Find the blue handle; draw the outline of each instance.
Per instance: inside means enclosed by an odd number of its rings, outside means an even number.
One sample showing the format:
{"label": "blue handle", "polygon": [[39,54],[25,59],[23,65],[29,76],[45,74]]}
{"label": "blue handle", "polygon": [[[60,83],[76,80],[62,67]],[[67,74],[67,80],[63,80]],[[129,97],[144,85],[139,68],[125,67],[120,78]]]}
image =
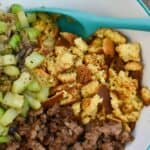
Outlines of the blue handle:
{"label": "blue handle", "polygon": [[[91,20],[90,23],[87,27],[87,28],[91,27],[92,29],[96,31],[99,27],[118,28],[123,29],[129,29],[145,31],[150,31],[150,18],[122,18],[106,17],[102,17],[94,16],[90,19]],[[89,19],[84,18],[86,19],[81,23],[84,24],[85,22],[85,25],[88,24],[89,21]],[[89,31],[88,35],[89,34],[90,35],[93,31]]]}
{"label": "blue handle", "polygon": [[150,145],[149,145],[146,150],[150,150]]}

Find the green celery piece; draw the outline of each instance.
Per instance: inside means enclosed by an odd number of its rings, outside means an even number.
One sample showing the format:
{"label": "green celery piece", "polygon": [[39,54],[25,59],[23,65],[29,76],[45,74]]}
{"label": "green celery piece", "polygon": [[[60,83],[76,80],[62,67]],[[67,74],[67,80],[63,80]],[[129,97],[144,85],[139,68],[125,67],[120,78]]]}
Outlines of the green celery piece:
{"label": "green celery piece", "polygon": [[8,66],[4,67],[4,73],[9,76],[11,76],[14,77],[12,76],[17,77],[20,73],[19,69],[15,66]]}
{"label": "green celery piece", "polygon": [[28,72],[25,72],[21,73],[20,77],[16,80],[13,82],[12,88],[12,92],[17,93],[21,93],[25,90],[32,80],[31,81],[31,76]]}
{"label": "green celery piece", "polygon": [[19,21],[17,21],[16,24],[16,29],[18,32],[21,28],[21,25]]}
{"label": "green celery piece", "polygon": [[0,136],[4,136],[8,134],[8,129],[9,131],[8,127],[6,127],[0,124]]}
{"label": "green celery piece", "polygon": [[21,11],[23,11],[23,7],[19,4],[14,4],[10,7],[10,11],[15,14],[16,14]]}
{"label": "green celery piece", "polygon": [[22,6],[18,4],[13,4],[10,9],[11,12],[16,14],[20,23],[21,27],[25,28],[23,27],[29,27],[29,24],[26,16]]}
{"label": "green celery piece", "polygon": [[26,57],[25,62],[25,66],[30,69],[33,69],[41,65],[45,58],[45,57],[40,54],[37,52],[33,52],[28,56]]}
{"label": "green celery piece", "polygon": [[0,55],[0,66],[3,66],[3,56]]}
{"label": "green celery piece", "polygon": [[28,95],[34,98],[35,99],[37,99],[37,92],[33,92],[26,89],[24,92],[24,95]]}
{"label": "green celery piece", "polygon": [[13,49],[17,49],[16,48],[19,44],[21,40],[20,36],[18,35],[20,34],[14,34],[11,38],[9,42],[9,44]]}
{"label": "green celery piece", "polygon": [[15,118],[17,117],[18,113],[15,109],[11,108],[9,108],[4,114],[0,120],[0,124],[3,124],[1,125],[6,126],[12,123]]}
{"label": "green celery piece", "polygon": [[21,109],[21,115],[24,117],[26,117],[30,107],[29,108],[29,104],[27,100],[25,98],[23,106]]}
{"label": "green celery piece", "polygon": [[6,48],[2,50],[0,50],[0,55],[4,55],[11,54],[13,50],[9,47],[10,48]]}
{"label": "green celery piece", "polygon": [[28,96],[30,95],[25,95],[25,97],[29,104],[31,108],[36,110],[41,108],[41,103],[33,98],[34,97]]}
{"label": "green celery piece", "polygon": [[37,94],[37,99],[41,102],[43,102],[47,100],[49,95],[49,87],[43,87]]}
{"label": "green celery piece", "polygon": [[36,13],[27,13],[27,18],[29,23],[34,23],[35,22],[37,18],[36,17]]}
{"label": "green celery piece", "polygon": [[0,22],[0,34],[3,33],[5,33],[7,30],[7,24],[5,22],[1,21]]}
{"label": "green celery piece", "polygon": [[3,58],[0,58],[1,59],[3,59],[1,60],[0,61],[0,65],[1,63],[1,61],[2,61],[2,66],[12,65],[16,65],[17,61],[15,56],[11,54],[6,54],[8,55],[0,56]]}
{"label": "green celery piece", "polygon": [[22,11],[21,11],[17,13],[18,19],[20,23],[21,27],[26,28],[24,27],[29,27],[29,24],[26,16],[24,12]]}
{"label": "green celery piece", "polygon": [[37,82],[39,81],[34,80],[32,81],[30,81],[32,82],[28,85],[27,90],[32,92],[36,92],[40,91],[41,88],[39,83]]}
{"label": "green celery piece", "polygon": [[5,111],[4,109],[0,107],[0,118],[4,115]]}
{"label": "green celery piece", "polygon": [[3,94],[0,90],[0,103],[3,99]]}
{"label": "green celery piece", "polygon": [[24,96],[23,95],[19,95],[15,93],[7,92],[5,95],[3,100],[2,103],[10,107],[18,109],[22,108],[22,107],[24,103]]}
{"label": "green celery piece", "polygon": [[0,144],[4,143],[8,143],[9,139],[10,140],[9,136],[0,136]]}
{"label": "green celery piece", "polygon": [[30,41],[34,42],[35,40],[36,42],[38,35],[39,37],[40,31],[38,29],[31,27],[29,28],[27,28],[26,31],[29,37]]}

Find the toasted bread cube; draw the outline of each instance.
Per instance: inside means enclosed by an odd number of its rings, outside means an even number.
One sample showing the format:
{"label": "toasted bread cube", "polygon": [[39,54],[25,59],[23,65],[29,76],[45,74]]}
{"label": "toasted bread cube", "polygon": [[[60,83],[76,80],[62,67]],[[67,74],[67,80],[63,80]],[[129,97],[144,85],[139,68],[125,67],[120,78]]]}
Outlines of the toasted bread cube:
{"label": "toasted bread cube", "polygon": [[60,70],[60,72],[70,68],[73,66],[74,62],[74,56],[69,52],[65,52],[64,54],[60,55],[56,58],[56,69],[59,73]]}
{"label": "toasted bread cube", "polygon": [[62,73],[57,76],[57,77],[61,82],[65,83],[77,81],[76,80],[77,73],[76,72],[72,72],[70,73]]}
{"label": "toasted bread cube", "polygon": [[100,95],[95,94],[97,95],[95,95],[91,98],[86,98],[82,100],[82,102],[81,106],[83,111],[81,115],[81,116],[83,119],[84,121],[84,118],[89,117],[93,119],[96,117],[96,114],[98,110],[98,104],[103,102],[102,101],[102,99],[98,96]]}
{"label": "toasted bread cube", "polygon": [[97,93],[99,86],[99,82],[97,81],[92,81],[82,87],[81,89],[81,93],[83,97],[88,97],[92,95]]}
{"label": "toasted bread cube", "polygon": [[79,102],[77,102],[73,104],[72,107],[73,111],[76,116],[79,115],[79,114],[81,110],[81,103]]}
{"label": "toasted bread cube", "polygon": [[86,52],[88,50],[88,46],[86,42],[81,38],[76,38],[74,41],[75,44],[81,51]]}
{"label": "toasted bread cube", "polygon": [[109,56],[113,57],[115,53],[115,47],[114,43],[111,39],[107,38],[106,37],[103,41],[103,50],[105,55],[109,55]]}
{"label": "toasted bread cube", "polygon": [[98,71],[95,75],[96,79],[101,83],[105,83],[107,78],[107,72],[104,70],[100,70],[102,71]]}
{"label": "toasted bread cube", "polygon": [[105,65],[105,59],[103,54],[86,54],[84,58],[84,59],[85,64],[91,64],[101,67]]}
{"label": "toasted bread cube", "polygon": [[92,74],[94,74],[98,72],[99,67],[93,64],[88,64],[87,66],[89,70],[90,70]]}
{"label": "toasted bread cube", "polygon": [[90,53],[97,53],[102,51],[102,39],[100,38],[95,38],[90,45],[88,51]]}
{"label": "toasted bread cube", "polygon": [[132,71],[141,71],[143,67],[143,65],[141,63],[137,62],[129,62],[124,66],[125,68],[125,70]]}
{"label": "toasted bread cube", "polygon": [[76,37],[76,35],[68,32],[60,32],[60,35],[72,45],[73,45],[74,41],[74,40]]}
{"label": "toasted bread cube", "polygon": [[81,58],[85,57],[84,56],[84,54],[79,48],[75,47],[72,47],[70,48],[72,53],[77,56]]}
{"label": "toasted bread cube", "polygon": [[125,44],[122,44],[116,47],[116,50],[121,58],[126,62],[131,61],[135,61],[139,62],[140,60],[140,47],[139,43],[129,43]]}
{"label": "toasted bread cube", "polygon": [[56,56],[64,54],[67,50],[67,48],[63,46],[55,46],[55,52]]}
{"label": "toasted bread cube", "polygon": [[97,30],[95,34],[96,34],[97,37],[102,38],[106,37],[111,39],[111,40],[117,44],[127,43],[126,42],[126,37],[124,36],[120,33],[111,29],[108,29],[105,28]]}
{"label": "toasted bread cube", "polygon": [[150,103],[150,89],[146,87],[144,87],[141,89],[141,93],[142,99],[145,105],[149,105]]}
{"label": "toasted bread cube", "polygon": [[83,59],[79,58],[77,58],[75,62],[75,66],[77,67],[83,65]]}

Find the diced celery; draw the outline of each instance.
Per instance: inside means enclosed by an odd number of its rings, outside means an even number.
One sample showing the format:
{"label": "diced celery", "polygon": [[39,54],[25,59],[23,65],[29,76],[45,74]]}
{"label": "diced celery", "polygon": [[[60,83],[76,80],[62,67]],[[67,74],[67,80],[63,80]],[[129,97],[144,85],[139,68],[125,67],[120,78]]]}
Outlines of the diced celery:
{"label": "diced celery", "polygon": [[4,68],[4,73],[9,76],[12,76],[17,77],[20,73],[19,69],[15,66],[7,66],[5,67]]}
{"label": "diced celery", "polygon": [[27,72],[23,72],[17,80],[13,82],[12,89],[13,92],[15,93],[19,93],[23,92],[30,83],[31,81],[31,75]]}
{"label": "diced celery", "polygon": [[34,41],[33,42],[37,40],[37,36],[38,37],[40,33],[38,29],[31,27],[29,28],[27,28],[26,31],[29,37],[30,41]]}
{"label": "diced celery", "polygon": [[0,90],[0,103],[3,99],[3,94]]}
{"label": "diced celery", "polygon": [[3,56],[0,56],[0,66],[3,66]]}
{"label": "diced celery", "polygon": [[4,114],[0,120],[0,124],[1,124],[5,126],[6,126],[13,122],[13,120],[17,117],[18,113],[15,109],[14,109],[11,108],[7,110]]}
{"label": "diced celery", "polygon": [[1,145],[3,143],[8,143],[9,139],[10,140],[9,136],[0,136],[0,141]]}
{"label": "diced celery", "polygon": [[46,58],[37,52],[32,52],[27,58],[26,56],[25,62],[25,66],[29,68],[29,69],[33,69],[41,65],[41,64],[44,60]]}
{"label": "diced celery", "polygon": [[0,119],[2,117],[5,112],[5,111],[1,106],[0,108]]}
{"label": "diced celery", "polygon": [[26,94],[34,98],[35,99],[37,99],[37,92],[33,92],[31,91],[25,90],[24,93],[25,96]]}
{"label": "diced celery", "polygon": [[16,29],[19,30],[21,29],[21,25],[19,21],[16,21]]}
{"label": "diced celery", "polygon": [[4,136],[8,134],[8,129],[9,131],[8,127],[6,127],[0,124],[0,136]]}
{"label": "diced celery", "polygon": [[47,87],[43,87],[37,94],[37,99],[41,102],[43,102],[47,100],[49,95],[49,88]]}
{"label": "diced celery", "polygon": [[39,83],[37,82],[39,81],[34,80],[28,85],[27,90],[34,92],[38,92],[41,88]]}
{"label": "diced celery", "polygon": [[21,11],[23,11],[23,7],[19,4],[13,4],[10,9],[11,12],[16,14],[17,13]]}
{"label": "diced celery", "polygon": [[21,27],[25,28],[23,27],[29,27],[29,24],[26,16],[22,6],[18,4],[13,4],[10,9],[13,14],[14,12],[17,16],[21,26]]}
{"label": "diced celery", "polygon": [[34,23],[36,20],[36,13],[27,13],[27,18],[29,23]]}
{"label": "diced celery", "polygon": [[27,100],[25,98],[23,106],[21,109],[21,115],[24,117],[26,117],[29,110],[29,105]]}
{"label": "diced celery", "polygon": [[0,55],[5,55],[13,53],[12,52],[12,48],[8,47],[5,48],[1,50],[0,51]]}
{"label": "diced celery", "polygon": [[17,13],[18,19],[20,23],[21,27],[26,28],[24,27],[29,27],[29,24],[26,16],[24,12],[22,11],[21,11]]}
{"label": "diced celery", "polygon": [[15,56],[11,54],[7,54],[7,55],[2,56],[2,64],[3,66],[10,65],[15,65],[17,63],[16,58]]}
{"label": "diced celery", "polygon": [[15,93],[7,92],[5,95],[3,100],[2,103],[10,107],[17,108],[18,109],[22,108],[22,107],[24,103],[24,96],[23,95],[19,95]]}
{"label": "diced celery", "polygon": [[39,109],[40,109],[41,105],[41,103],[40,102],[36,100],[32,97],[28,95],[25,95],[25,97],[27,100],[31,108],[36,110]]}
{"label": "diced celery", "polygon": [[13,49],[17,49],[16,48],[19,44],[21,40],[20,36],[18,34],[14,34],[11,38],[9,42],[9,44]]}
{"label": "diced celery", "polygon": [[1,21],[0,22],[0,34],[3,33],[5,33],[7,30],[7,24],[5,22]]}

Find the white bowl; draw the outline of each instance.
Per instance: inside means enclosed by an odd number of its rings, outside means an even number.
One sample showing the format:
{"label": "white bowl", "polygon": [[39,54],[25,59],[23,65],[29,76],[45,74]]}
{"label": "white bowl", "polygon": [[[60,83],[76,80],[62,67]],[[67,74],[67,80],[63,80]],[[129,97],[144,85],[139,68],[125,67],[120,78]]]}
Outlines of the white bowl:
{"label": "white bowl", "polygon": [[[98,15],[108,16],[129,17],[148,17],[140,5],[134,0],[108,0],[110,1],[102,0],[0,0],[1,5],[0,6],[1,9],[5,9],[9,8],[10,5],[14,3],[19,3],[25,7],[25,8],[34,7],[39,7],[41,6],[50,7],[71,8],[94,13]],[[135,139],[132,143],[127,145],[126,150],[146,150],[146,149],[150,143],[150,107],[147,107],[142,111],[141,116],[136,126],[134,133]],[[132,41],[137,41],[141,43],[142,49],[142,53],[144,64],[144,71],[143,84],[149,86],[150,88],[150,82],[149,78],[150,72],[150,57],[149,59],[150,53],[150,46],[149,42],[150,40],[150,33],[148,32],[121,30],[124,34],[128,36]]]}

